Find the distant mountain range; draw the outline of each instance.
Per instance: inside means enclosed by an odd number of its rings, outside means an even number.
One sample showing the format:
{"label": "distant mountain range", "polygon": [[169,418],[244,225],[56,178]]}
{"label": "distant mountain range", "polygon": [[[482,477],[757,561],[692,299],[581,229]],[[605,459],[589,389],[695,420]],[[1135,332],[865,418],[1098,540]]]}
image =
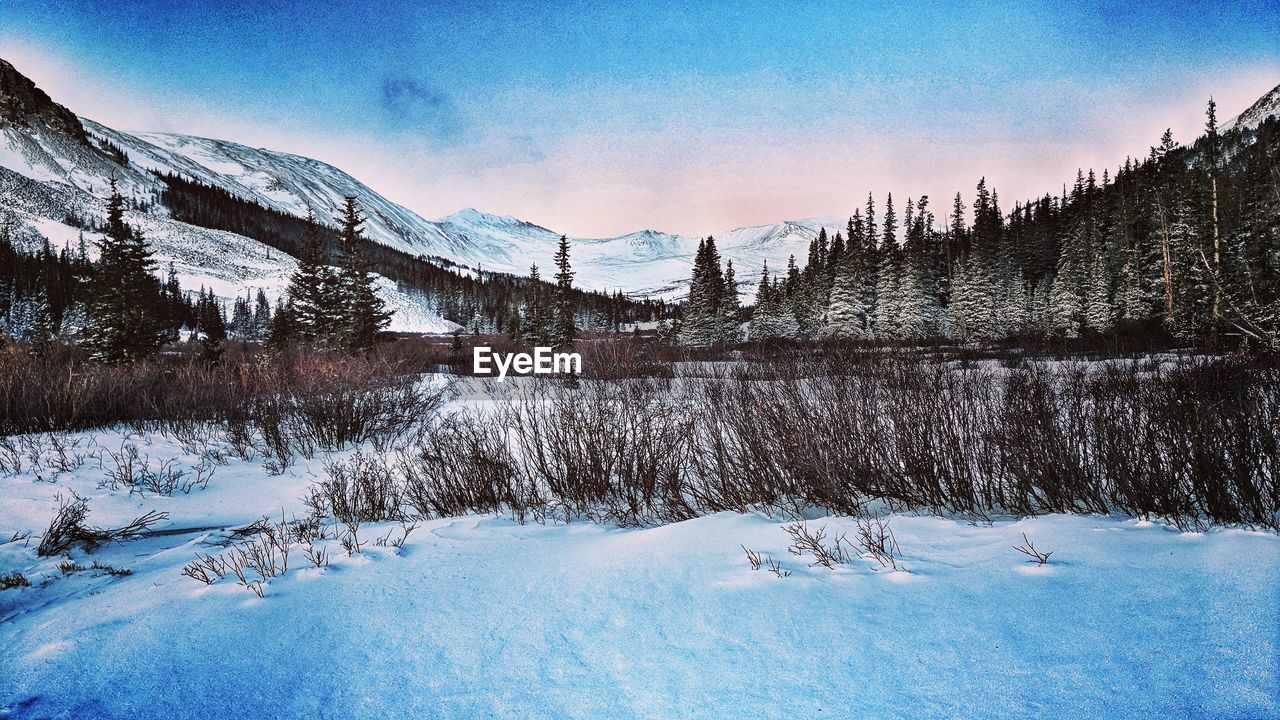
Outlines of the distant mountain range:
{"label": "distant mountain range", "polygon": [[[159,200],[164,184],[152,171],[176,173],[278,211],[302,217],[309,211],[322,221],[334,219],[345,196],[355,196],[367,218],[365,230],[370,240],[416,255],[467,268],[526,274],[533,262],[548,272],[559,232],[516,218],[468,209],[431,221],[386,198],[340,169],[314,159],[221,140],[167,133],[123,132],[82,117],[55,102],[7,62],[0,60],[0,216],[31,238],[42,236],[57,245],[74,244],[81,232],[71,219],[100,217],[110,178],[115,178],[123,194],[139,202],[127,220],[144,231],[162,263],[173,262],[185,288],[208,287],[228,298],[260,287],[273,296],[281,292],[295,264],[292,258],[251,238],[177,222]],[[587,289],[620,290],[633,296],[679,299],[687,286],[698,238],[642,230],[610,238],[571,238],[577,285]],[[739,228],[715,235],[721,254],[735,263],[745,299],[764,262],[781,270],[792,253],[803,263],[810,242],[824,226],[830,234],[846,225],[843,216],[784,221],[768,225]],[[444,331],[451,325],[433,313],[430,303],[385,281],[382,291],[397,313],[393,327],[404,330]],[[1279,86],[1227,125],[1255,126],[1267,116],[1280,113]]]}

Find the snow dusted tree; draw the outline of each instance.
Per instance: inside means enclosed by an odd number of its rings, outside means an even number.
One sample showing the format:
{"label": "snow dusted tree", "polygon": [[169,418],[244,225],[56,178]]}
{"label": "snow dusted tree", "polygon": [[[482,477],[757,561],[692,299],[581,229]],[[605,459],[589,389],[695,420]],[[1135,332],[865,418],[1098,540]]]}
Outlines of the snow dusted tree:
{"label": "snow dusted tree", "polygon": [[986,339],[995,335],[992,320],[992,292],[989,269],[982,266],[976,257],[971,256],[959,262],[953,276],[949,309],[950,328],[953,336],[961,340]]}
{"label": "snow dusted tree", "polygon": [[757,341],[775,339],[793,339],[799,337],[800,329],[794,316],[784,305],[784,289],[775,281],[771,281],[767,264],[765,263],[762,270],[761,280],[757,290],[756,302],[749,328],[750,338]]}
{"label": "snow dusted tree", "polygon": [[942,311],[938,294],[938,239],[933,226],[933,216],[928,210],[928,196],[922,196],[912,215],[912,203],[908,201],[906,236],[898,279],[899,284],[898,313],[898,333],[901,338],[919,338],[935,336],[942,330]]}
{"label": "snow dusted tree", "polygon": [[1083,226],[1078,225],[1070,233],[1062,251],[1050,294],[1049,332],[1056,337],[1071,338],[1079,337],[1082,330],[1086,307],[1085,288],[1088,271],[1088,260]]}
{"label": "snow dusted tree", "polygon": [[1111,296],[1111,277],[1105,257],[1099,252],[1094,258],[1091,265],[1085,294],[1086,308],[1084,320],[1085,329],[1100,334],[1109,332],[1114,328],[1115,314]]}
{"label": "snow dusted tree", "polygon": [[1117,276],[1117,283],[1114,301],[1114,307],[1117,321],[1124,323],[1131,323],[1139,321],[1147,317],[1149,305],[1145,300],[1135,262],[1132,258],[1127,258],[1121,268]]}
{"label": "snow dusted tree", "polygon": [[870,338],[870,310],[866,298],[865,255],[859,250],[848,250],[838,264],[827,310],[824,336],[829,338],[863,340]]}
{"label": "snow dusted tree", "polygon": [[900,277],[902,272],[902,251],[897,242],[896,235],[896,216],[893,205],[892,194],[888,194],[886,203],[882,239],[880,245],[880,265],[878,269],[876,292],[877,299],[874,317],[874,327],[876,338],[892,339],[901,337],[900,317],[901,313]]}
{"label": "snow dusted tree", "polygon": [[1033,298],[1027,294],[1025,280],[1021,269],[1012,262],[1005,261],[999,274],[1001,279],[996,292],[995,303],[991,326],[993,337],[1000,338],[1009,338],[1034,333],[1033,310]]}

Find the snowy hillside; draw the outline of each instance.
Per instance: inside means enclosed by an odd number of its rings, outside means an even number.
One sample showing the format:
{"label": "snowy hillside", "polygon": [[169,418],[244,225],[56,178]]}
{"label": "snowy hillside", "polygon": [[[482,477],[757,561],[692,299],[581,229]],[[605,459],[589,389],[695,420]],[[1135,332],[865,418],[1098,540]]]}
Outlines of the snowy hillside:
{"label": "snowy hillside", "polygon": [[[369,216],[368,227],[386,244],[420,254],[401,238],[421,237],[414,224],[431,225],[386,200],[337,169],[314,160],[227,143],[153,134],[153,143],[73,115],[0,60],[0,216],[15,237],[29,244],[44,239],[59,248],[75,248],[85,233],[77,226],[88,220],[101,221],[111,177],[127,198],[156,206],[149,211],[127,210],[126,222],[143,232],[162,268],[171,263],[185,289],[208,288],[226,299],[263,289],[271,300],[279,297],[296,265],[293,258],[256,240],[229,232],[212,230],[173,220],[163,206],[155,205],[163,186],[150,170],[181,173],[284,212],[304,214],[309,207],[321,217],[332,217],[345,194],[356,194]],[[381,279],[381,295],[396,312],[391,330],[444,333],[457,326],[439,317],[424,297],[398,289],[394,283]],[[93,234],[85,238],[90,257],[94,254]]]}

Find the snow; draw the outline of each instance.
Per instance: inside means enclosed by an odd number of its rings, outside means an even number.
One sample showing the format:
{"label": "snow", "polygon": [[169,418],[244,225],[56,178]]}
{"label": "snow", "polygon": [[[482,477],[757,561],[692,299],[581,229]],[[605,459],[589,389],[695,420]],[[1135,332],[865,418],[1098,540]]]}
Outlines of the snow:
{"label": "snow", "polygon": [[[828,571],[791,554],[779,519],[726,513],[656,528],[632,529],[586,524],[521,525],[498,517],[470,516],[421,522],[401,549],[369,545],[353,559],[332,543],[330,565],[316,570],[294,551],[289,572],[268,582],[262,599],[225,579],[207,587],[179,574],[196,553],[218,553],[234,528],[269,515],[303,516],[302,491],[324,472],[323,454],[270,476],[258,460],[228,459],[204,488],[169,497],[100,488],[103,472],[92,459],[71,473],[34,469],[0,479],[0,536],[33,531],[32,541],[0,543],[0,573],[23,571],[34,587],[0,591],[0,716],[77,717],[369,717],[628,718],[641,717],[1274,717],[1280,714],[1280,592],[1280,537],[1231,528],[1190,535],[1151,521],[1111,517],[1054,516],[971,525],[962,519],[891,515],[906,572],[887,572],[862,558]],[[73,555],[83,566],[94,560],[134,571],[127,577],[58,570],[62,558],[37,559],[33,548],[56,505],[53,496],[71,489],[90,499],[90,524],[110,526],[154,509],[170,513],[161,535]],[[154,462],[172,458],[183,468],[200,461],[171,438],[114,431],[77,435],[82,450],[134,444]],[[1055,555],[1043,568],[1013,551],[1024,533]],[[750,570],[741,545],[777,559],[791,576]],[[810,526],[854,532],[849,518],[811,518]],[[401,532],[399,524],[363,526],[366,540]]]}

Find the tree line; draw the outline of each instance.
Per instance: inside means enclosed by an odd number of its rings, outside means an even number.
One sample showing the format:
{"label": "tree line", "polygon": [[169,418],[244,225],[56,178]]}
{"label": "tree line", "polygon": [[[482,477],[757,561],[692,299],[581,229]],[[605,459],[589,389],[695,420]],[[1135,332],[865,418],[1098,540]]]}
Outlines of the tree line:
{"label": "tree line", "polygon": [[1280,140],[1280,121],[1272,117],[1258,127],[1219,132],[1214,102],[1209,103],[1204,135],[1188,147],[1176,143],[1168,130],[1143,161],[1128,160],[1114,173],[1079,172],[1071,188],[1002,210],[997,192],[980,179],[971,209],[958,192],[943,218],[936,217],[928,196],[908,200],[901,218],[890,193],[880,209],[872,194],[833,237],[823,228],[811,243],[803,268],[792,257],[782,273],[762,267],[754,308],[739,309],[732,264],[723,267],[713,237],[700,243],[680,335],[686,343],[702,345],[733,341],[749,338],[982,341],[1077,337],[1125,332],[1154,332],[1180,341],[1276,346],[1280,335]]}

